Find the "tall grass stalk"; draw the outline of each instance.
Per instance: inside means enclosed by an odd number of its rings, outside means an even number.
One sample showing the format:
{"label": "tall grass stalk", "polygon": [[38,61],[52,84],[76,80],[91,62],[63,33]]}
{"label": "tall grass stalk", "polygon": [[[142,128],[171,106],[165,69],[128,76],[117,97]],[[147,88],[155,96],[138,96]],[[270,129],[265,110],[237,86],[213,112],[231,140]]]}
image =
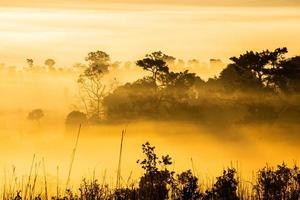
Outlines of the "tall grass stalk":
{"label": "tall grass stalk", "polygon": [[76,151],[78,144],[80,133],[81,129],[81,125],[80,123],[76,139],[75,145],[72,152],[71,160],[69,170],[67,179],[65,193],[69,188],[69,186],[71,174],[74,160]]}
{"label": "tall grass stalk", "polygon": [[57,166],[56,180],[56,197],[59,198],[59,166]]}
{"label": "tall grass stalk", "polygon": [[37,163],[35,163],[35,172],[34,176],[33,183],[31,191],[31,195],[29,196],[34,197],[35,195],[35,188],[38,175],[38,173],[40,166],[41,162],[40,161]]}
{"label": "tall grass stalk", "polygon": [[47,185],[48,187],[47,181],[47,177],[46,173],[45,162],[44,158],[42,159],[43,163],[43,167],[44,179],[44,184],[45,196],[45,200],[48,200],[48,190]]}
{"label": "tall grass stalk", "polygon": [[121,184],[121,167],[122,157],[123,143],[124,135],[126,131],[126,129],[122,131],[121,138],[120,148],[119,155],[119,159],[117,173],[117,180],[116,187],[117,189],[120,188]]}
{"label": "tall grass stalk", "polygon": [[25,187],[24,196],[24,198],[22,199],[26,200],[27,196],[28,189],[30,189],[31,176],[35,160],[35,155],[34,153],[31,165],[29,174],[27,183]]}

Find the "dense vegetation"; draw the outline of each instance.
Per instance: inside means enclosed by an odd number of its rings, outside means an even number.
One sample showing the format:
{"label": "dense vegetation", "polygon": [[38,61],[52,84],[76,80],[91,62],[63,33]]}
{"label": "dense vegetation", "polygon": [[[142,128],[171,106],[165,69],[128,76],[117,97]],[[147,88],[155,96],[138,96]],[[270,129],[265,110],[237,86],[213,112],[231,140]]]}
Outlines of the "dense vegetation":
{"label": "dense vegetation", "polygon": [[[249,51],[237,57],[229,58],[232,62],[225,67],[218,76],[204,81],[196,73],[192,73],[187,70],[179,71],[172,71],[179,62],[174,57],[166,55],[161,52],[154,52],[137,61],[135,66],[141,68],[149,74],[133,82],[122,85],[104,82],[105,77],[110,73],[110,56],[101,51],[90,53],[86,60],[89,61],[89,65],[84,68],[78,82],[81,87],[81,91],[84,108],[82,111],[90,122],[111,121],[119,121],[139,119],[166,120],[194,120],[209,124],[215,122],[227,124],[238,123],[252,123],[299,122],[300,112],[299,96],[300,92],[300,57],[286,58],[287,48],[279,48],[272,51],[267,50],[259,52]],[[218,117],[214,116],[218,112]]]}
{"label": "dense vegetation", "polygon": [[[169,155],[159,157],[155,152],[155,147],[150,145],[148,142],[142,145],[142,150],[145,157],[137,161],[143,170],[143,174],[138,180],[138,184],[131,183],[121,184],[114,188],[111,188],[105,183],[100,184],[96,177],[91,180],[83,179],[78,190],[72,191],[68,188],[63,194],[58,193],[50,199],[59,200],[107,200],[111,199],[124,200],[162,200],[166,199],[179,200],[238,200],[242,199],[283,200],[298,200],[300,197],[300,169],[296,166],[291,168],[284,164],[279,165],[275,168],[267,166],[258,171],[256,175],[256,181],[252,183],[248,183],[239,177],[236,169],[233,167],[226,168],[221,175],[217,177],[211,185],[204,185],[204,181],[195,176],[191,169],[180,173],[170,170],[173,161]],[[35,178],[30,182],[30,177],[23,191],[18,188],[12,188],[2,195],[4,200],[13,199],[17,200],[26,199],[33,199],[37,200],[44,199],[48,199],[47,186],[47,181],[45,181],[44,191],[39,194],[34,194]]]}
{"label": "dense vegetation", "polygon": [[[288,48],[279,48],[272,51],[266,50],[259,52],[249,51],[235,57],[230,58],[231,63],[226,66],[219,59],[211,59],[212,66],[204,68],[198,60],[194,59],[187,62],[165,54],[159,51],[151,53],[134,63],[128,62],[122,63],[117,61],[113,62],[108,54],[102,51],[97,51],[89,53],[86,58],[86,63],[79,63],[70,68],[57,68],[55,60],[51,59],[46,60],[43,67],[36,65],[32,59],[27,59],[27,66],[22,69],[26,73],[44,73],[69,75],[78,85],[74,83],[74,87],[79,86],[78,96],[80,100],[73,103],[77,105],[72,112],[66,115],[66,124],[112,122],[129,121],[141,119],[160,120],[182,120],[193,121],[210,124],[215,123],[227,125],[237,123],[298,123],[300,118],[300,56],[287,57]],[[138,77],[135,81],[120,81],[114,77],[127,76]],[[215,71],[215,76],[205,80],[200,77],[208,71]],[[16,73],[16,68],[10,67],[5,70],[10,74]],[[5,67],[0,65],[0,75]],[[133,71],[138,72],[133,75]]]}

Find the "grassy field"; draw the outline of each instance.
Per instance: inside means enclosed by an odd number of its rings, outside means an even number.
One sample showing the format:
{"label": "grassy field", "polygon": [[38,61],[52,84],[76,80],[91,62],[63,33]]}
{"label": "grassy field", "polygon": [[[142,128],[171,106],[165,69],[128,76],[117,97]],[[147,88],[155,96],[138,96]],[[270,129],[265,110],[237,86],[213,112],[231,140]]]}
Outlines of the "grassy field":
{"label": "grassy field", "polygon": [[218,199],[222,200],[255,199],[271,199],[296,200],[300,198],[300,172],[296,164],[290,167],[283,163],[277,166],[271,166],[267,165],[253,173],[250,180],[243,177],[238,163],[234,163],[220,171],[218,176],[212,178],[208,176],[199,176],[200,172],[196,169],[192,157],[191,160],[191,168],[178,173],[174,169],[174,160],[168,155],[158,155],[154,146],[147,142],[142,145],[142,157],[138,159],[136,164],[142,171],[140,177],[132,177],[132,171],[128,177],[122,176],[122,168],[127,166],[122,166],[123,154],[124,137],[126,130],[122,131],[120,146],[118,153],[118,165],[115,178],[111,179],[104,173],[101,177],[97,176],[94,168],[90,176],[82,178],[78,186],[72,182],[72,172],[73,168],[81,132],[81,124],[76,135],[73,148],[71,154],[70,163],[66,179],[60,176],[60,168],[57,166],[57,173],[55,178],[48,176],[47,169],[44,158],[39,159],[36,155],[33,156],[29,171],[21,177],[17,176],[16,169],[12,166],[12,170],[4,171],[4,181],[1,198],[4,200],[20,199],[37,200],[41,199],[72,200],[78,200],[135,199],[159,199],[189,200],[198,199],[209,200]]}

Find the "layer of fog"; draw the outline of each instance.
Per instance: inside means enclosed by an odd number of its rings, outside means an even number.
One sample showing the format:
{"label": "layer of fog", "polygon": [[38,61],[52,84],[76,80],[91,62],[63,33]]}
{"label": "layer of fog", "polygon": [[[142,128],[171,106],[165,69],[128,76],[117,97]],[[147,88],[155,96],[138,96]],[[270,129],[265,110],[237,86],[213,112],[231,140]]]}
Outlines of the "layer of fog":
{"label": "layer of fog", "polygon": [[[178,171],[193,168],[199,177],[207,180],[220,173],[224,167],[238,163],[239,169],[245,177],[251,178],[252,172],[263,166],[267,163],[272,164],[278,164],[284,161],[290,164],[299,159],[300,151],[297,142],[299,138],[297,127],[278,125],[231,125],[226,127],[216,124],[207,124],[184,122],[137,121],[126,124],[105,124],[98,126],[83,126],[80,136],[79,143],[76,154],[71,179],[74,186],[83,177],[92,177],[94,169],[97,176],[101,181],[104,177],[109,184],[115,184],[115,180],[118,160],[121,131],[126,128],[122,164],[122,176],[125,184],[132,171],[132,182],[141,172],[136,160],[142,157],[141,144],[147,141],[156,146],[159,154],[169,154],[174,160],[173,168]],[[70,75],[49,75],[23,74],[23,76],[1,76],[0,84],[2,93],[0,103],[0,153],[1,159],[0,166],[5,174],[11,172],[14,165],[16,169],[16,176],[21,177],[29,173],[32,158],[35,153],[37,161],[45,159],[50,182],[53,188],[56,180],[57,166],[59,166],[59,176],[62,187],[65,183],[71,158],[71,153],[74,146],[77,128],[70,130],[65,127],[65,119],[68,113],[74,109],[76,104],[76,76]],[[37,108],[44,109],[45,115],[39,122],[27,120],[27,116],[30,111]],[[219,117],[216,112],[215,117]]]}

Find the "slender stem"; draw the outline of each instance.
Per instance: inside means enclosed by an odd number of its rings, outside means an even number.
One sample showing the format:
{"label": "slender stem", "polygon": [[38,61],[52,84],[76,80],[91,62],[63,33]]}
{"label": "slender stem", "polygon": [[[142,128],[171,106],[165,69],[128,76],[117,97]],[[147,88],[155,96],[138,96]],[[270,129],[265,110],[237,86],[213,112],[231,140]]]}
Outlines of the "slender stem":
{"label": "slender stem", "polygon": [[34,153],[31,166],[29,175],[27,185],[25,186],[24,199],[25,200],[26,200],[27,196],[28,188],[30,188],[31,175],[32,173],[34,163],[35,159],[35,155]]}
{"label": "slender stem", "polygon": [[121,139],[120,149],[119,156],[119,160],[117,174],[117,181],[116,188],[119,188],[120,187],[121,171],[121,164],[122,158],[123,142],[124,135],[126,131],[127,130],[123,130],[122,132]]}
{"label": "slender stem", "polygon": [[47,178],[45,164],[44,158],[41,160],[43,161],[43,165],[44,179],[45,194],[45,200],[48,200],[48,195],[47,182]]}
{"label": "slender stem", "polygon": [[69,188],[69,186],[71,174],[74,160],[75,155],[78,144],[80,133],[81,129],[81,125],[80,123],[78,131],[75,145],[72,153],[70,165],[68,174],[68,178],[67,179],[65,193]]}

